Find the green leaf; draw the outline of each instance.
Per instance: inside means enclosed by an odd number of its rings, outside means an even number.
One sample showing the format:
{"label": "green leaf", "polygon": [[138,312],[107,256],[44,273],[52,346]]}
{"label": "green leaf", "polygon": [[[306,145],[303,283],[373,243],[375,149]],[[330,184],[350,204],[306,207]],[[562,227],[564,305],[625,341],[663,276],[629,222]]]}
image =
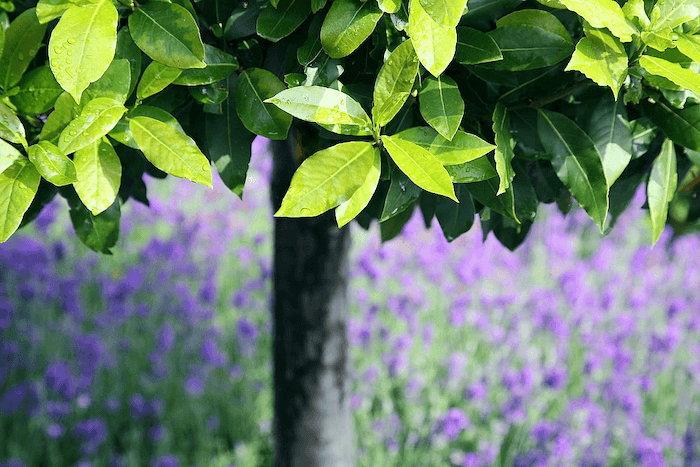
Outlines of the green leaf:
{"label": "green leaf", "polygon": [[655,31],[671,31],[678,26],[683,24],[700,16],[700,4],[695,0],[664,0],[656,2],[650,16],[651,23],[650,30]]}
{"label": "green leaf", "polygon": [[679,51],[697,63],[700,63],[700,36],[696,35],[678,34],[678,37],[676,41],[676,45]]}
{"label": "green leaf", "polygon": [[455,54],[457,41],[457,33],[455,28],[447,28],[435,22],[425,11],[419,1],[411,1],[410,5],[409,24],[409,33],[416,53],[422,65],[435,77],[439,76],[453,60]]}
{"label": "green leaf", "polygon": [[88,0],[39,0],[36,7],[36,16],[40,23],[44,24],[56,18],[59,18],[69,7],[76,5],[84,5],[88,4]]}
{"label": "green leaf", "polygon": [[373,166],[379,150],[370,143],[366,142],[347,142],[338,144],[329,148],[316,152],[302,163],[293,175],[289,189],[283,199],[280,209],[276,212],[274,216],[295,217],[314,217],[351,199],[356,190],[362,185]]}
{"label": "green leaf", "polygon": [[17,160],[23,159],[24,155],[18,151],[15,147],[1,139],[0,140],[0,174],[9,167]]}
{"label": "green leaf", "polygon": [[494,69],[514,71],[527,70],[551,66],[570,56],[574,48],[572,43],[558,34],[542,28],[525,25],[514,25],[508,24],[487,33],[496,43],[500,49],[503,56],[503,60],[489,63],[484,65]]}
{"label": "green leaf", "polygon": [[496,178],[498,175],[489,159],[485,157],[481,157],[469,162],[453,165],[446,166],[445,168],[454,183],[470,183],[479,182]]}
{"label": "green leaf", "polygon": [[10,98],[10,100],[20,113],[27,115],[37,115],[45,112],[52,108],[57,98],[63,93],[63,89],[58,85],[48,65],[32,69],[24,75],[17,85],[18,89]]}
{"label": "green leaf", "polygon": [[301,66],[305,66],[315,60],[321,53],[323,49],[322,48],[320,36],[321,27],[323,22],[323,16],[315,14],[308,28],[308,33],[306,41],[297,49],[297,60]]}
{"label": "green leaf", "polygon": [[626,17],[618,3],[613,0],[558,0],[570,10],[575,12],[588,22],[593,28],[608,28],[613,35],[617,37],[623,42],[631,42],[633,34],[634,35],[639,33]]}
{"label": "green leaf", "polygon": [[573,44],[573,40],[566,28],[557,17],[550,13],[542,10],[525,9],[513,12],[499,19],[496,23],[498,28],[510,25],[523,25],[530,26],[546,30],[561,37],[568,42]]}
{"label": "green leaf", "polygon": [[75,102],[71,95],[64,91],[58,98],[54,105],[54,110],[48,116],[39,136],[40,140],[52,141],[58,138],[63,129],[76,117],[79,115],[79,106]]}
{"label": "green leaf", "polygon": [[[205,131],[206,148],[208,155],[218,172],[224,184],[240,197],[242,196],[251,155],[251,145],[256,135],[247,130],[239,119],[233,99],[229,99],[222,104],[222,115],[205,114]],[[235,95],[238,75],[234,74],[228,78],[226,85],[229,95]]]}
{"label": "green leaf", "polygon": [[700,75],[689,69],[684,68],[680,65],[663,59],[647,55],[643,55],[639,61],[641,66],[650,73],[665,77],[677,85],[694,92],[700,95]]}
{"label": "green leaf", "polygon": [[380,228],[380,238],[383,243],[388,241],[398,236],[402,231],[404,226],[412,217],[415,206],[413,203],[409,208],[403,211],[397,215],[379,224]]}
{"label": "green leaf", "polygon": [[58,83],[80,103],[81,95],[88,85],[101,77],[108,68],[114,56],[116,48],[118,12],[110,0],[102,0],[96,3],[83,6],[73,6],[65,12],[52,32],[48,47],[50,67]]}
{"label": "green leaf", "polygon": [[380,151],[374,151],[374,159],[369,171],[363,183],[348,200],[340,204],[335,210],[336,220],[339,228],[341,228],[357,216],[369,203],[377,188],[381,173],[381,155]]}
{"label": "green leaf", "polygon": [[491,178],[484,181],[480,181],[468,184],[468,188],[472,196],[480,203],[498,213],[514,220],[520,225],[515,209],[515,200],[513,187],[511,186],[501,195],[496,194],[498,189],[499,183],[496,178]]}
{"label": "green leaf", "polygon": [[320,36],[323,49],[332,58],[341,58],[347,56],[359,47],[372,33],[383,13],[374,1],[348,0],[335,0],[325,17],[321,30]]}
{"label": "green leaf", "polygon": [[159,169],[174,176],[188,179],[194,182],[202,184],[211,188],[212,182],[210,163],[191,138],[182,132],[165,123],[149,117],[132,117],[129,122],[130,129],[136,142],[148,160]]}
{"label": "green leaf", "polygon": [[276,140],[286,139],[292,120],[291,115],[279,109],[273,104],[265,103],[265,100],[274,96],[286,88],[284,84],[273,74],[269,71],[257,68],[251,68],[242,72],[238,79],[236,89],[236,109],[241,121],[248,130],[261,136]]}
{"label": "green leaf", "polygon": [[128,59],[114,59],[105,72],[98,80],[90,84],[84,92],[83,96],[87,97],[91,100],[99,97],[103,97],[113,99],[123,104],[130,94],[131,88],[131,68]]}
{"label": "green leaf", "polygon": [[385,198],[384,204],[380,218],[378,219],[380,223],[385,221],[399,214],[408,208],[412,206],[422,193],[421,188],[416,185],[399,169],[395,168],[392,172],[390,185]]}
{"label": "green leaf", "polygon": [[496,42],[488,35],[475,29],[466,27],[457,27],[457,36],[456,50],[454,58],[457,62],[466,65],[484,63],[502,60],[503,56]]}
{"label": "green leaf", "polygon": [[205,43],[205,56],[204,61],[206,64],[206,68],[196,68],[183,70],[181,74],[173,82],[172,84],[190,86],[205,85],[226,79],[238,69],[238,62],[235,57]]}
{"label": "green leaf", "polygon": [[452,140],[448,140],[438,133],[431,127],[413,127],[402,131],[393,137],[416,144],[427,150],[440,161],[442,165],[446,166],[460,164],[472,161],[483,156],[494,149],[495,146],[486,142],[477,136],[458,130]]}
{"label": "green leaf", "polygon": [[647,196],[652,226],[652,245],[657,242],[665,226],[668,212],[668,205],[675,195],[677,184],[676,156],[673,143],[670,139],[665,139],[658,157],[654,160],[647,186]]}
{"label": "green leaf", "polygon": [[608,94],[600,99],[591,116],[588,133],[602,157],[604,169],[609,188],[617,180],[627,166],[631,159],[632,145],[632,132],[628,120],[626,106],[621,102],[612,99]]}
{"label": "green leaf", "polygon": [[410,38],[394,49],[380,69],[375,84],[373,94],[374,105],[372,109],[372,116],[374,123],[382,127],[389,123],[399,111],[408,98],[413,87],[419,66],[419,62],[412,45]]}
{"label": "green leaf", "polygon": [[14,143],[21,144],[26,148],[27,145],[25,129],[15,112],[2,102],[0,100],[0,138],[1,138]]}
{"label": "green leaf", "polygon": [[500,101],[496,106],[493,115],[493,123],[492,127],[495,134],[495,139],[496,145],[495,156],[496,170],[499,176],[500,181],[498,190],[496,196],[503,194],[510,187],[515,175],[511,162],[514,157],[513,146],[514,148],[514,141],[509,128],[507,109]]}
{"label": "green leaf", "polygon": [[443,198],[438,199],[436,207],[435,214],[447,241],[450,242],[454,240],[464,233],[470,230],[474,222],[475,211],[474,204],[467,186],[463,184],[456,184],[455,190],[459,203]]}
{"label": "green leaf", "polygon": [[73,120],[63,129],[59,138],[58,147],[65,154],[69,154],[89,145],[107,134],[117,123],[127,109],[121,103],[115,100],[107,98],[98,98],[88,102],[82,110],[79,116]]}
{"label": "green leaf", "polygon": [[421,5],[426,13],[437,23],[444,27],[451,28],[456,27],[460,20],[463,13],[467,6],[467,0],[420,0]]}
{"label": "green leaf", "polygon": [[118,240],[120,224],[120,202],[117,198],[114,203],[107,209],[100,214],[95,216],[86,208],[75,193],[70,193],[67,197],[69,208],[69,212],[76,235],[80,240],[84,244],[93,250],[105,254],[111,254],[110,248],[114,246]]}
{"label": "green leaf", "polygon": [[16,230],[19,226],[25,213],[29,208],[37,192],[41,177],[33,165],[27,158],[23,157],[16,160],[0,174],[0,243],[5,242]]}
{"label": "green leaf", "polygon": [[538,131],[542,144],[552,158],[552,164],[558,176],[577,201],[597,224],[602,233],[604,229],[609,205],[608,186],[601,157],[592,140],[572,121],[563,115],[553,112],[540,109],[538,119]]}
{"label": "green leaf", "polygon": [[[129,27],[122,27],[117,34],[117,43],[113,63],[117,62],[121,59],[125,59],[129,61],[130,75],[130,82],[127,97],[131,95],[135,89],[141,73],[141,68],[142,52],[134,42],[129,31]],[[109,73],[109,69],[105,74]]]}
{"label": "green leaf", "polygon": [[283,90],[274,96],[264,101],[273,104],[282,110],[302,120],[313,122],[339,129],[341,134],[372,135],[372,122],[360,104],[348,95],[335,89],[316,86],[300,86]]}
{"label": "green leaf", "polygon": [[138,100],[144,99],[161,91],[176,80],[184,70],[167,66],[159,62],[153,61],[146,67],[136,90]]}
{"label": "green leaf", "polygon": [[622,43],[615,37],[605,30],[597,30],[588,28],[585,36],[579,41],[571,59],[564,71],[578,70],[599,85],[610,87],[616,100],[627,75],[628,65],[628,57]]}
{"label": "green leaf", "polygon": [[104,137],[77,151],[74,156],[75,168],[77,172],[78,181],[73,183],[74,189],[85,206],[96,216],[110,207],[114,202],[118,194],[122,175],[122,168],[120,160],[109,141]]}
{"label": "green leaf", "polygon": [[385,13],[397,13],[401,8],[402,4],[400,0],[378,0],[378,5],[381,10]]}
{"label": "green leaf", "polygon": [[646,12],[645,8],[645,4],[644,0],[629,0],[621,7],[626,17],[631,20],[636,20],[636,26],[642,29],[646,29],[650,26],[650,21]]}
{"label": "green leaf", "polygon": [[226,22],[224,29],[224,37],[229,41],[241,39],[256,34],[256,24],[257,18],[260,13],[261,9],[266,2],[260,0],[249,2],[242,2],[237,5]]}
{"label": "green leaf", "polygon": [[107,134],[112,138],[121,143],[134,149],[140,149],[134,140],[129,125],[129,118],[140,116],[152,118],[167,124],[174,128],[180,132],[184,131],[177,119],[166,111],[160,108],[146,105],[140,105],[122,117],[115,127]]}
{"label": "green leaf", "polygon": [[32,8],[24,11],[15,18],[4,33],[4,42],[0,59],[0,86],[6,91],[19,82],[41,45],[47,26],[39,23],[36,14],[36,10]]}
{"label": "green leaf", "polygon": [[422,88],[419,95],[419,108],[421,114],[428,124],[448,140],[452,140],[460,126],[464,113],[464,102],[461,96],[460,91],[455,81],[444,75],[437,78],[430,76],[426,77]]}
{"label": "green leaf", "polygon": [[257,19],[256,27],[258,35],[272,42],[276,42],[294,32],[306,19],[311,12],[311,7],[310,0],[280,0],[276,8],[268,7],[262,10]]}
{"label": "green leaf", "polygon": [[77,175],[76,168],[73,161],[62,153],[55,145],[47,141],[40,141],[36,144],[28,147],[28,153],[29,159],[34,165],[43,178],[57,186],[63,186],[77,181]]}
{"label": "green leaf", "polygon": [[317,13],[319,11],[324,8],[327,2],[326,0],[311,0],[311,5],[312,11],[313,13]]}
{"label": "green leaf", "polygon": [[438,159],[437,159],[426,150],[416,144],[383,134],[382,139],[384,146],[394,162],[415,184],[427,191],[457,200],[451,178]]}
{"label": "green leaf", "polygon": [[688,104],[682,109],[677,109],[659,101],[655,103],[651,103],[646,100],[642,102],[642,108],[645,113],[660,130],[669,138],[677,144],[696,151],[700,151],[700,104]]}
{"label": "green leaf", "polygon": [[192,16],[185,8],[180,5],[162,2],[152,2],[147,4],[141,5],[130,15],[128,20],[131,36],[138,47],[152,59],[168,66],[185,69],[190,68],[205,68],[205,51],[197,24]]}

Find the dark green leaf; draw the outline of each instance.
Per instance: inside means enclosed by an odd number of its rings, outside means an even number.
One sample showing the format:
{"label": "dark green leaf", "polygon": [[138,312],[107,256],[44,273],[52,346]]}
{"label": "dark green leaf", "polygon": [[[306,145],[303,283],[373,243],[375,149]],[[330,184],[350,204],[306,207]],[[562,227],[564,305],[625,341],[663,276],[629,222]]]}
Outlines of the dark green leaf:
{"label": "dark green leaf", "polygon": [[132,94],[136,87],[141,73],[141,68],[142,52],[134,42],[129,31],[129,27],[122,27],[117,34],[117,41],[114,59],[115,63],[121,59],[128,59],[130,70],[130,82],[128,95]]}
{"label": "dark green leaf", "polygon": [[445,168],[454,183],[468,183],[479,182],[491,179],[497,177],[498,175],[491,162],[485,156],[465,163],[447,166]]}
{"label": "dark green leaf", "polygon": [[454,240],[464,233],[470,230],[474,222],[475,210],[473,202],[469,191],[466,185],[462,184],[456,184],[455,190],[459,203],[441,197],[437,201],[435,213],[444,235],[447,241],[450,242]]}
{"label": "dark green leaf", "polygon": [[572,121],[563,115],[555,112],[540,110],[538,120],[538,131],[542,144],[552,158],[552,164],[556,171],[559,178],[567,187],[578,202],[603,232],[609,206],[608,187],[601,156],[592,140]]}
{"label": "dark green leaf", "polygon": [[495,152],[495,157],[496,169],[500,180],[497,195],[503,194],[510,186],[515,174],[511,162],[514,156],[513,148],[514,142],[510,132],[506,107],[500,101],[495,108],[493,116],[493,130],[495,134],[495,141],[497,146]]}
{"label": "dark green leaf", "polygon": [[498,188],[498,179],[491,178],[487,180],[471,183],[467,185],[471,194],[478,202],[507,217],[514,219],[519,222],[515,210],[514,192],[512,187],[509,187],[506,192],[500,195],[496,195]]}
{"label": "dark green leaf", "polygon": [[624,170],[631,159],[632,143],[632,133],[629,125],[626,108],[621,101],[615,100],[607,93],[599,101],[591,117],[588,132],[601,155],[608,185],[611,186]]}
{"label": "dark green leaf", "polygon": [[4,42],[0,59],[0,86],[6,91],[19,82],[41,45],[47,26],[39,23],[35,9],[31,8],[26,10],[13,20],[9,27],[4,33]]}
{"label": "dark green leaf", "polygon": [[647,186],[647,195],[652,227],[652,245],[657,242],[665,226],[668,212],[668,206],[676,192],[678,176],[676,170],[676,156],[673,143],[670,139],[665,139],[658,157],[654,161]]}
{"label": "dark green leaf", "polygon": [[225,24],[224,33],[224,37],[230,41],[236,40],[256,34],[256,21],[264,2],[259,0],[249,2],[242,2],[235,8]]}
{"label": "dark green leaf", "polygon": [[484,65],[496,69],[513,71],[534,69],[553,65],[570,56],[574,49],[573,44],[559,35],[544,29],[525,25],[507,25],[487,33],[497,43],[503,56],[503,60]]}
{"label": "dark green leaf", "polygon": [[258,35],[272,42],[276,42],[294,32],[306,19],[311,11],[310,0],[280,0],[276,8],[268,7],[262,10],[257,19],[256,27]]}
{"label": "dark green leaf", "polygon": [[120,203],[118,199],[107,209],[100,214],[95,216],[86,208],[72,189],[63,193],[68,202],[69,208],[69,212],[75,232],[80,241],[92,250],[105,254],[111,255],[110,248],[114,246],[118,240],[120,224]]}
{"label": "dark green leaf", "polygon": [[475,29],[466,27],[457,27],[457,39],[456,50],[454,59],[458,62],[466,65],[484,63],[502,60],[503,56],[496,42],[488,35]]}
{"label": "dark green leaf", "polygon": [[285,89],[284,85],[277,77],[267,70],[253,68],[242,72],[238,79],[236,89],[236,108],[240,119],[248,130],[256,134],[272,139],[279,140],[286,139],[292,120],[292,116],[279,109],[274,104],[264,103],[265,100],[274,96]]}
{"label": "dark green leaf", "polygon": [[101,97],[109,98],[124,103],[130,94],[131,88],[131,77],[130,62],[126,59],[114,59],[103,75],[96,81],[90,84],[84,92],[84,96],[89,100]]}
{"label": "dark green leaf", "polygon": [[424,80],[424,83],[419,95],[419,106],[420,112],[426,122],[445,138],[451,141],[460,126],[464,113],[465,106],[456,83],[450,78],[444,75],[437,78],[429,76]]}
{"label": "dark green leaf", "polygon": [[45,112],[52,108],[57,99],[63,92],[63,90],[54,78],[53,74],[48,66],[42,66],[31,70],[23,76],[18,85],[19,90],[10,97],[11,102],[15,105],[20,112],[27,115],[37,115]]}
{"label": "dark green leaf", "polygon": [[317,58],[322,51],[322,46],[320,36],[321,27],[323,22],[323,15],[314,15],[308,29],[308,35],[306,41],[297,50],[297,59],[300,65],[305,66],[307,65]]}
{"label": "dark green leaf", "polygon": [[677,109],[668,105],[663,101],[658,101],[654,103],[647,101],[642,101],[642,108],[651,121],[669,138],[676,143],[680,145],[696,151],[700,151],[700,104],[688,104],[682,109]]}
{"label": "dark green leaf", "polygon": [[414,203],[423,191],[409,179],[404,173],[397,169],[395,169],[392,174],[390,186],[386,196],[384,205],[379,222],[383,222],[392,217],[402,212]]}
{"label": "dark green leaf", "polygon": [[190,13],[180,5],[162,2],[152,2],[147,4],[141,5],[129,16],[129,27],[132,38],[138,47],[152,59],[165,65],[177,68],[205,68],[205,51],[196,22]]}
{"label": "dark green leaf", "polygon": [[411,219],[415,204],[412,204],[410,208],[403,211],[397,215],[380,224],[380,233],[381,241],[384,242],[391,240],[399,235],[403,229],[404,225]]}

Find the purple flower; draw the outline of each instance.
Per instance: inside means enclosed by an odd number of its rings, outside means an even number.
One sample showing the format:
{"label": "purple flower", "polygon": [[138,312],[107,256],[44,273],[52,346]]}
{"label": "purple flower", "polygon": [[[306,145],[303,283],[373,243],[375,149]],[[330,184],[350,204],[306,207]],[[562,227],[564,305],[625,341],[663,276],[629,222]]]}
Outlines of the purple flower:
{"label": "purple flower", "polygon": [[468,362],[468,356],[462,352],[453,352],[449,357],[448,366],[448,379],[451,381],[455,381],[459,379],[463,376],[464,369]]}
{"label": "purple flower", "polygon": [[67,362],[63,360],[59,360],[48,365],[44,378],[47,388],[61,395],[66,399],[70,399],[74,397],[77,391],[77,385],[74,377],[68,366]]}
{"label": "purple flower", "polygon": [[26,467],[26,465],[23,461],[15,459],[11,459],[6,462],[4,462],[0,463],[0,467]]}
{"label": "purple flower", "polygon": [[185,388],[186,392],[192,396],[200,396],[204,391],[204,383],[201,378],[195,375],[190,375],[185,382]]}
{"label": "purple flower", "polygon": [[460,435],[470,424],[470,422],[463,410],[456,408],[451,408],[446,415],[439,419],[437,425],[437,431],[445,435],[449,441],[455,441]]}
{"label": "purple flower", "polygon": [[62,437],[65,431],[64,427],[60,424],[56,423],[54,423],[47,426],[46,431],[47,435],[51,438],[57,438]]}
{"label": "purple flower", "polygon": [[351,396],[350,405],[352,410],[355,411],[361,408],[363,400],[362,396],[358,394],[354,394]]}
{"label": "purple flower", "polygon": [[113,396],[110,396],[105,403],[105,406],[109,412],[113,413],[119,410],[121,406],[121,401],[117,398]]}
{"label": "purple flower", "polygon": [[6,390],[4,394],[0,397],[0,413],[10,416],[15,414],[20,410],[24,409],[25,413],[32,414],[38,406],[38,397],[35,389],[28,381],[17,385]]}
{"label": "purple flower", "polygon": [[158,331],[156,340],[159,351],[166,353],[170,351],[173,347],[175,342],[176,336],[174,328],[170,322],[166,322],[160,327]]}
{"label": "purple flower", "polygon": [[236,364],[231,367],[231,368],[229,373],[230,377],[236,380],[240,379],[243,375],[243,371],[241,365],[237,364]]}
{"label": "purple flower", "polygon": [[83,421],[77,424],[73,429],[73,435],[82,441],[81,452],[84,455],[94,454],[102,443],[107,439],[107,427],[103,420],[95,418]]}
{"label": "purple flower", "polygon": [[556,434],[556,427],[551,421],[547,420],[543,420],[536,423],[532,428],[530,434],[536,444],[540,447],[544,447],[549,440]]}
{"label": "purple flower", "polygon": [[152,467],[179,467],[180,463],[179,459],[173,455],[162,455],[155,460]]}
{"label": "purple flower", "polygon": [[149,429],[148,434],[149,438],[155,443],[159,443],[163,441],[165,436],[165,432],[162,426],[160,425],[155,425]]}
{"label": "purple flower", "polygon": [[213,431],[217,429],[219,427],[220,423],[219,417],[215,416],[211,416],[207,419],[206,423],[209,430]]}
{"label": "purple flower", "polygon": [[106,356],[106,352],[103,344],[97,335],[93,334],[85,334],[74,337],[73,348],[76,355],[76,360],[80,369],[86,374],[93,375],[94,373],[103,362]]}
{"label": "purple flower", "polygon": [[212,337],[205,338],[201,348],[201,352],[200,353],[202,358],[205,362],[218,367],[223,366],[226,362],[227,359],[225,354],[220,350],[215,339]]}
{"label": "purple flower", "polygon": [[559,366],[555,366],[546,372],[544,378],[544,382],[545,386],[555,389],[560,389],[565,382],[567,375],[566,369]]}
{"label": "purple flower", "polygon": [[129,399],[129,406],[131,417],[138,420],[145,417],[149,415],[149,408],[146,399],[140,394],[133,394]]}
{"label": "purple flower", "polygon": [[13,312],[13,307],[9,300],[2,296],[0,296],[0,331],[4,330],[11,324],[11,320]]}

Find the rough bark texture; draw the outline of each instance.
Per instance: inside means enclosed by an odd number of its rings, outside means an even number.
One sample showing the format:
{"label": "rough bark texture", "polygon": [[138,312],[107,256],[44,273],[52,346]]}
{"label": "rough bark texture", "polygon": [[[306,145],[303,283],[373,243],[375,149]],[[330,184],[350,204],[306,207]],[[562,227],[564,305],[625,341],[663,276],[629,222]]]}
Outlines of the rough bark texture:
{"label": "rough bark texture", "polygon": [[[275,467],[354,467],[356,450],[353,420],[349,404],[348,345],[346,326],[348,275],[348,255],[350,239],[348,229],[338,229],[331,211],[319,217],[298,219],[276,218],[274,222],[274,274],[273,311],[274,333],[274,409]],[[301,145],[296,142],[294,135],[300,136],[299,131],[292,127],[289,140],[272,142],[274,165],[271,183],[271,197],[274,210],[278,209],[296,166]]]}

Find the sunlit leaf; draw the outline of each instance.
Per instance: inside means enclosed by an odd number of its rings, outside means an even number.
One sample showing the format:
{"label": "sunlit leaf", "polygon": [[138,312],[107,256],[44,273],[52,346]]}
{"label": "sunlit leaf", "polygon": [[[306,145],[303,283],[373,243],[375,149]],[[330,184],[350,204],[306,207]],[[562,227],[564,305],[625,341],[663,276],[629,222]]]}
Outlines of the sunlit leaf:
{"label": "sunlit leaf", "polygon": [[507,110],[503,104],[499,102],[495,108],[493,116],[493,123],[492,127],[494,132],[496,145],[495,156],[496,169],[500,180],[497,195],[503,194],[510,186],[515,174],[511,162],[514,156],[514,141],[511,133],[510,133]]}
{"label": "sunlit leaf", "polygon": [[359,47],[372,33],[383,13],[374,1],[349,0],[334,0],[326,16],[321,28],[320,38],[324,51],[332,58],[341,58],[347,56]]}
{"label": "sunlit leaf", "polygon": [[414,50],[410,39],[397,46],[379,70],[373,92],[373,101],[372,116],[375,123],[383,127],[393,119],[408,98],[413,87],[419,66],[419,62]]}
{"label": "sunlit leaf", "polygon": [[25,129],[15,112],[2,102],[0,100],[0,138],[1,138],[14,143],[21,144],[26,147],[27,145]]}
{"label": "sunlit leaf", "polygon": [[41,141],[34,145],[28,147],[28,153],[29,158],[43,178],[57,186],[63,186],[77,181],[77,175],[76,168],[73,161],[65,155],[53,144],[47,141]]}
{"label": "sunlit leaf", "polygon": [[481,157],[495,149],[495,146],[483,140],[475,135],[458,130],[452,140],[448,140],[438,133],[431,127],[413,127],[402,131],[393,137],[411,142],[420,146],[427,150],[440,161],[443,166],[462,164]]}
{"label": "sunlit leaf", "polygon": [[136,90],[137,98],[142,100],[161,91],[178,78],[183,71],[182,69],[170,67],[159,62],[153,61],[145,69]]}
{"label": "sunlit leaf", "polygon": [[411,1],[410,5],[409,24],[409,33],[416,53],[422,65],[435,77],[440,76],[452,61],[455,55],[457,40],[457,33],[455,28],[445,27],[435,22],[425,11],[419,1]]}
{"label": "sunlit leaf", "polygon": [[114,202],[118,194],[122,175],[122,166],[120,160],[107,138],[102,138],[75,152],[74,160],[78,181],[73,183],[74,189],[85,206],[96,216],[110,207]]}
{"label": "sunlit leaf", "polygon": [[428,124],[448,140],[452,140],[460,125],[464,114],[464,110],[465,106],[458,87],[454,80],[446,76],[441,76],[437,78],[429,76],[425,78],[423,86],[419,94],[419,108],[421,114]]}
{"label": "sunlit leaf", "polygon": [[638,33],[636,29],[625,16],[620,5],[613,0],[558,0],[570,10],[575,12],[587,21],[593,28],[608,28],[613,35],[617,37],[623,42],[631,42],[632,36]]}
{"label": "sunlit leaf", "polygon": [[17,84],[33,59],[41,46],[47,26],[38,22],[35,9],[31,8],[24,11],[15,18],[4,33],[4,41],[0,58],[0,86],[6,91]]}
{"label": "sunlit leaf", "polygon": [[79,116],[73,120],[63,129],[59,138],[58,147],[65,154],[69,154],[89,145],[107,134],[117,123],[127,109],[121,103],[115,100],[107,98],[98,98],[88,102],[81,112]]}
{"label": "sunlit leaf", "polygon": [[381,156],[380,151],[374,151],[374,159],[371,167],[363,183],[354,193],[351,198],[337,206],[335,210],[336,220],[339,228],[341,228],[357,216],[369,203],[377,187],[381,173]]}
{"label": "sunlit leaf", "polygon": [[680,65],[663,59],[647,55],[643,55],[639,61],[641,66],[650,73],[665,77],[677,85],[694,92],[700,95],[700,76],[694,71],[684,68]]}
{"label": "sunlit leaf", "polygon": [[0,173],[0,243],[5,242],[16,230],[19,226],[25,213],[29,207],[37,192],[41,177],[32,163],[27,158],[23,157],[13,161],[11,165]]}
{"label": "sunlit leaf", "polygon": [[462,15],[465,11],[467,4],[467,0],[420,0],[421,5],[425,11],[434,21],[442,26],[450,28],[456,27],[460,20]]}
{"label": "sunlit leaf", "polygon": [[652,245],[656,243],[664,229],[668,212],[668,206],[670,202],[675,194],[677,186],[676,157],[673,142],[669,139],[665,139],[658,157],[654,161],[647,186],[647,196],[652,226]]}

